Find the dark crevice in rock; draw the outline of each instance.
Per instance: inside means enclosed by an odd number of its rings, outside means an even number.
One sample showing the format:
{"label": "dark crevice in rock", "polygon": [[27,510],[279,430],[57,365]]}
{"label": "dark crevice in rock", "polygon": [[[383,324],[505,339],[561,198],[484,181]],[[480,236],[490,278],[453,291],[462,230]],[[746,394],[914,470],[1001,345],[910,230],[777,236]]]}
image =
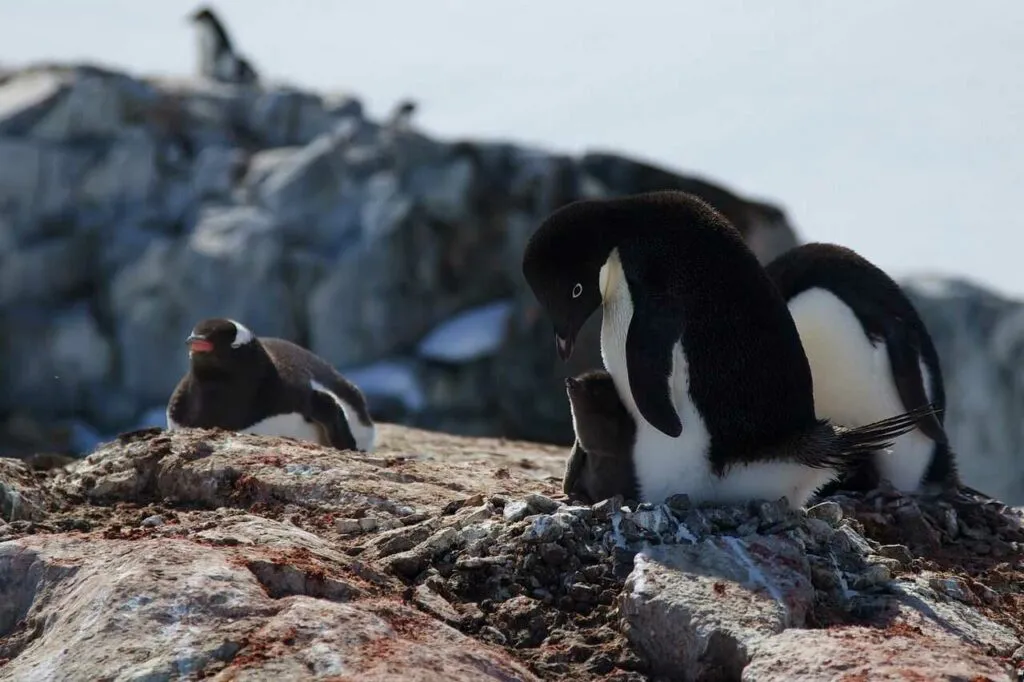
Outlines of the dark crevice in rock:
{"label": "dark crevice in rock", "polygon": [[293,565],[266,560],[249,561],[246,566],[263,586],[271,598],[278,599],[298,595],[338,602],[346,602],[363,595],[362,591],[342,581],[329,577],[322,567],[301,568]]}

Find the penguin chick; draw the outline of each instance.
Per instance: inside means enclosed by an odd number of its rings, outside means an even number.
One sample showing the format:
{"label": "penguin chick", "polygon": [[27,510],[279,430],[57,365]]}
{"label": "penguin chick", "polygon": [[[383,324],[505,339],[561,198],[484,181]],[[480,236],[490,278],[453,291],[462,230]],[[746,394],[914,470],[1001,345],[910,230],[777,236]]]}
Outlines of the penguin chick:
{"label": "penguin chick", "polygon": [[737,230],[703,200],[679,191],[661,191],[612,199],[576,201],[553,212],[531,236],[523,255],[523,275],[552,323],[559,357],[569,359],[579,330],[596,309],[602,307],[601,348],[603,362],[637,428],[633,458],[641,501],[660,502],[675,493],[686,493],[696,502],[733,502],[786,497],[791,506],[803,506],[813,493],[866,451],[887,447],[894,438],[907,432],[930,407],[847,431],[815,416],[810,369],[797,330],[783,299]]}
{"label": "penguin chick", "polygon": [[866,470],[841,482],[845,489],[867,489],[881,476],[898,489],[909,492],[922,486],[958,484],[955,460],[944,427],[945,392],[939,359],[927,328],[909,298],[888,274],[849,248],[833,244],[808,243],[782,254],[766,266],[767,272],[786,301],[811,368],[816,415],[849,426],[859,426],[894,413],[906,411],[932,403],[938,411],[921,419],[916,428],[896,439],[890,452],[880,453],[867,464],[875,471]]}
{"label": "penguin chick", "polygon": [[637,496],[636,476],[633,466],[633,450],[636,433],[636,425],[620,398],[610,375],[602,370],[594,370],[565,380],[576,439],[566,467],[563,483],[563,493],[591,504],[621,494],[624,499],[635,500]]}
{"label": "penguin chick", "polygon": [[202,6],[189,15],[189,20],[196,26],[198,38],[199,60],[199,72],[201,76],[215,81],[239,84],[255,84],[259,80],[256,72],[247,60],[235,52],[226,29],[209,6]]}
{"label": "penguin chick", "polygon": [[373,451],[376,432],[361,392],[325,361],[307,350],[287,340],[275,338],[258,338],[241,323],[229,319],[214,318],[198,322],[186,340],[189,346],[189,369],[179,382],[168,403],[167,428],[219,428],[247,433],[290,437],[346,450]]}

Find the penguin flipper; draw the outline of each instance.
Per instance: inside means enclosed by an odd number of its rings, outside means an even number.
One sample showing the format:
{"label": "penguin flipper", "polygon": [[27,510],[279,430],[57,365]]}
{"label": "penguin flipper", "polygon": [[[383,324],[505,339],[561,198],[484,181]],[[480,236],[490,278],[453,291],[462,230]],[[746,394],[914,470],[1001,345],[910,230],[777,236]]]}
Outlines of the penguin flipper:
{"label": "penguin flipper", "polygon": [[[912,343],[906,325],[900,321],[891,321],[886,327],[884,336],[893,376],[897,391],[905,409],[910,410],[930,404],[924,385],[924,379],[917,353],[913,350],[919,345]],[[922,416],[917,426],[927,437],[939,444],[948,445],[948,439],[937,412],[932,411]]]}
{"label": "penguin flipper", "polygon": [[631,392],[639,412],[650,424],[670,437],[678,437],[682,431],[682,423],[671,397],[669,383],[673,367],[672,356],[673,348],[680,340],[678,326],[652,311],[642,311],[638,305],[630,322],[625,347],[628,378]]}
{"label": "penguin flipper", "polygon": [[340,450],[356,450],[356,442],[348,423],[345,413],[331,395],[320,391],[312,390],[310,400],[310,416],[324,431],[331,446]]}
{"label": "penguin flipper", "polygon": [[563,493],[569,496],[580,495],[575,491],[577,487],[584,467],[586,463],[587,453],[577,439],[573,446],[567,461],[563,477],[563,483],[562,487]]}

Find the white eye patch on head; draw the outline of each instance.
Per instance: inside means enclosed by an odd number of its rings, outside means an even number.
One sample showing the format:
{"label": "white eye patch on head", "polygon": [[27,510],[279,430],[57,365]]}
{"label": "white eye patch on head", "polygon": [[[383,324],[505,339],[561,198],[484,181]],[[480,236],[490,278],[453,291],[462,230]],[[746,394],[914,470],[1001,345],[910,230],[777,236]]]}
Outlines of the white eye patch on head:
{"label": "white eye patch on head", "polygon": [[246,327],[237,321],[231,320],[236,329],[236,333],[235,338],[231,345],[232,348],[237,348],[253,341],[254,337],[253,333]]}

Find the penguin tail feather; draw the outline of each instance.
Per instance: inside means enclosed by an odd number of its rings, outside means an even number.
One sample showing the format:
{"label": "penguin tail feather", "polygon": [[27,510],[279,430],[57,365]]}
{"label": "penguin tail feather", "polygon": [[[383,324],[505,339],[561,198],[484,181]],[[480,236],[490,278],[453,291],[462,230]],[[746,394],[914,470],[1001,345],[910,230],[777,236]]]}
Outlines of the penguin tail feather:
{"label": "penguin tail feather", "polygon": [[901,414],[854,428],[835,427],[835,436],[836,457],[844,467],[854,464],[859,460],[870,457],[876,452],[893,446],[895,439],[911,431],[917,426],[919,421],[931,415],[937,414],[942,410],[936,404],[932,403]]}

